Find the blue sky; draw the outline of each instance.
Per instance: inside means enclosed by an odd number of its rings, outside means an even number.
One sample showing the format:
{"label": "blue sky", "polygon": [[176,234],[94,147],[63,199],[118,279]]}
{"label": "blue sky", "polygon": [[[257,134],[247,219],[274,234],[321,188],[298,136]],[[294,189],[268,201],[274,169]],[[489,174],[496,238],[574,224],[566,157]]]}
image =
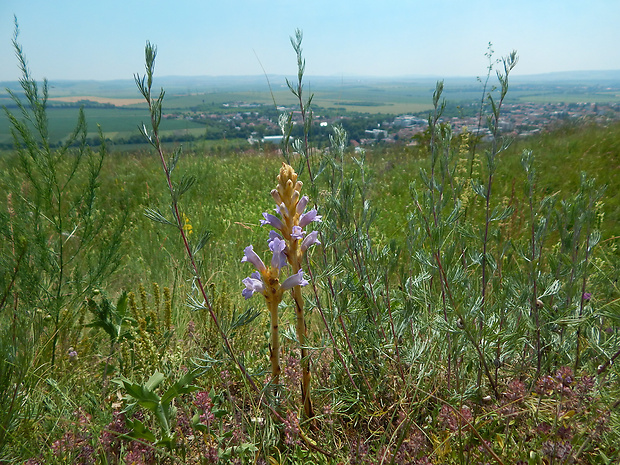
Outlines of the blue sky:
{"label": "blue sky", "polygon": [[134,73],[143,71],[143,49],[147,39],[158,46],[157,74],[161,76],[176,75],[259,75],[263,73],[260,62],[267,73],[294,76],[296,72],[295,56],[288,40],[297,27],[303,30],[307,75],[344,76],[398,76],[421,75],[442,77],[485,75],[487,62],[484,55],[491,41],[497,58],[517,49],[520,59],[514,76],[559,71],[620,69],[620,0],[373,0],[269,0],[165,0],[0,0],[0,81],[16,80],[19,74],[11,43],[15,14],[20,26],[20,40],[35,79],[131,79]]}

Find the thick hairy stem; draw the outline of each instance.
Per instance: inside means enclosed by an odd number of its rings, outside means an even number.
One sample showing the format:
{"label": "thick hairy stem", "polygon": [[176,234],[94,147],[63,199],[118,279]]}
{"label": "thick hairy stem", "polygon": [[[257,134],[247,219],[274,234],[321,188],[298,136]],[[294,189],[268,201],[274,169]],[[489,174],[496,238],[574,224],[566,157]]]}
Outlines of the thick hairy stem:
{"label": "thick hairy stem", "polygon": [[278,301],[274,300],[270,300],[268,303],[271,319],[271,333],[270,354],[270,358],[272,370],[272,382],[277,385],[279,382],[279,377],[281,372],[280,361],[279,327],[278,308]]}
{"label": "thick hairy stem", "polygon": [[292,290],[292,294],[295,302],[296,322],[296,331],[300,346],[300,353],[302,372],[301,391],[302,401],[304,408],[304,412],[307,418],[312,418],[314,415],[310,395],[310,383],[311,379],[310,370],[310,366],[307,347],[307,329],[304,316],[303,299],[300,286],[295,286]]}
{"label": "thick hairy stem", "polygon": [[[291,291],[295,302],[296,324],[296,331],[300,349],[300,361],[302,369],[301,394],[304,411],[307,418],[312,418],[314,415],[310,395],[310,384],[311,380],[310,369],[310,364],[307,347],[307,330],[304,313],[304,304],[300,286],[295,286]],[[293,240],[290,252],[292,257],[296,257],[292,261],[293,272],[296,273],[301,269],[301,257],[297,250],[298,242]]]}

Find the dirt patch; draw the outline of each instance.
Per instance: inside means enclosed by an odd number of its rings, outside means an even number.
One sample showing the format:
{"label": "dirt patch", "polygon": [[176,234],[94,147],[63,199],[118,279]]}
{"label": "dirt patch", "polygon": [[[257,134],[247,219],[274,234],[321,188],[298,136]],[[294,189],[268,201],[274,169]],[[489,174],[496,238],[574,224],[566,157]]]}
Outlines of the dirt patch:
{"label": "dirt patch", "polygon": [[144,102],[144,99],[138,98],[113,98],[90,96],[68,96],[64,97],[55,97],[47,99],[51,101],[68,102],[73,103],[86,100],[94,102],[107,104],[111,104],[115,106],[124,106],[136,104]]}

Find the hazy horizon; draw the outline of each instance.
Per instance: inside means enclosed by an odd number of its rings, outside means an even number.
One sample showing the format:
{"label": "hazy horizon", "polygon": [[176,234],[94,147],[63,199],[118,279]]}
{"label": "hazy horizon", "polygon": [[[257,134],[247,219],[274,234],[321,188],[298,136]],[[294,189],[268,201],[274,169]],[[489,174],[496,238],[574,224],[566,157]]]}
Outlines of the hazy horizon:
{"label": "hazy horizon", "polygon": [[[473,85],[478,85],[480,76],[464,76],[418,75],[384,76],[344,75],[305,75],[305,82],[320,81],[332,84],[344,80],[379,82],[387,81],[396,83],[404,81],[423,82],[427,81],[434,83],[438,80],[444,80],[448,82],[467,81]],[[569,81],[582,82],[604,80],[620,82],[620,68],[605,70],[583,70],[554,72],[512,76],[511,82],[556,81]],[[166,81],[181,84],[185,81],[203,80],[210,81],[232,80],[235,85],[240,84],[244,81],[253,84],[259,82],[268,86],[265,74],[254,74],[252,75],[171,75],[155,76],[155,81]],[[51,79],[46,76],[41,76],[53,84],[93,83],[118,83],[129,84],[134,88],[135,78],[131,77],[104,79]],[[268,74],[267,79],[282,79],[282,82],[269,82],[278,86],[283,86],[288,75],[282,74]],[[5,86],[20,88],[18,78],[0,82]],[[491,81],[496,80],[494,74]]]}
{"label": "hazy horizon", "polygon": [[20,75],[12,44],[15,14],[20,28],[19,39],[35,79],[108,81],[132,79],[133,73],[143,73],[144,45],[148,39],[158,47],[157,76],[208,77],[280,75],[292,77],[296,76],[296,60],[288,38],[299,28],[304,32],[303,46],[307,76],[341,78],[403,78],[472,77],[485,75],[489,63],[486,55],[488,43],[492,41],[495,60],[517,49],[520,59],[513,73],[515,77],[561,72],[614,71],[620,69],[620,28],[615,24],[620,16],[620,2],[613,0],[594,0],[588,3],[572,0],[501,2],[490,8],[484,0],[386,1],[381,2],[317,0],[308,4],[283,0],[273,0],[267,4],[250,0],[233,2],[184,1],[172,6],[163,0],[123,2],[117,0],[95,3],[76,0],[43,1],[3,0],[0,10],[0,82],[15,81]]}

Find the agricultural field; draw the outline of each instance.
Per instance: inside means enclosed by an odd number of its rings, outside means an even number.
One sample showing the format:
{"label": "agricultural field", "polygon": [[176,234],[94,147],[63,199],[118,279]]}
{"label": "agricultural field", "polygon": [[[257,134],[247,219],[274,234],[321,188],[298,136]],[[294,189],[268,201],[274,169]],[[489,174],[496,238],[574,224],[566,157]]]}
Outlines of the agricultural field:
{"label": "agricultural field", "polygon": [[[287,87],[285,76],[256,76],[243,78],[230,78],[225,83],[216,78],[163,78],[153,84],[166,86],[166,112],[185,116],[163,120],[162,135],[180,139],[187,135],[197,139],[208,132],[208,122],[195,117],[201,114],[219,115],[239,113],[248,113],[254,118],[264,116],[275,122],[277,113],[275,107],[293,108],[298,103]],[[135,89],[135,82],[127,81],[96,82],[64,81],[51,84],[49,104],[50,136],[54,142],[67,138],[72,129],[71,123],[76,116],[79,106],[84,104],[89,138],[96,138],[100,126],[105,138],[118,143],[136,143],[140,138],[139,127],[148,117],[145,105]],[[436,80],[428,78],[408,79],[330,78],[316,77],[307,79],[306,92],[314,94],[313,108],[316,115],[331,119],[348,115],[353,118],[362,118],[366,115],[384,115],[389,118],[397,115],[412,114],[425,118],[432,107],[431,102]],[[595,76],[585,76],[574,80],[558,77],[554,80],[522,77],[514,84],[507,101],[513,103],[596,103],[611,104],[620,103],[620,79],[608,75],[604,81],[597,81]],[[447,78],[445,82],[445,98],[450,104],[448,116],[452,117],[476,110],[482,91],[482,84],[474,78]],[[8,120],[4,111],[0,116],[0,143],[7,148],[11,142]],[[7,93],[0,92],[0,104],[14,109],[14,104]],[[236,138],[234,131],[229,131],[225,136],[217,129],[215,138]],[[0,88],[18,91],[15,83],[4,83]]]}

